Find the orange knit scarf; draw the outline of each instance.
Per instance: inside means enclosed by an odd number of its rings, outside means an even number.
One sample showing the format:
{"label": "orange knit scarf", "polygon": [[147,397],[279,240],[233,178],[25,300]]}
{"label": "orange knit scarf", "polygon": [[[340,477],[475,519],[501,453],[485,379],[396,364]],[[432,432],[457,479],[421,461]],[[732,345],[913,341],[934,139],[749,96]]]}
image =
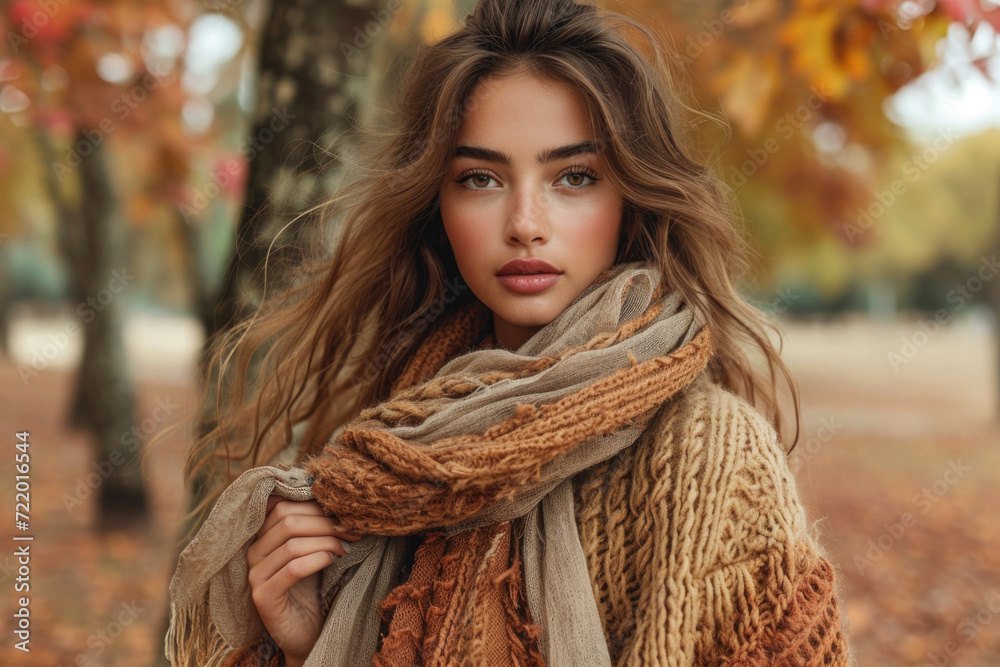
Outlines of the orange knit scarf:
{"label": "orange knit scarf", "polygon": [[[391,399],[362,413],[322,454],[302,464],[313,478],[312,491],[324,508],[345,530],[356,534],[413,535],[428,531],[416,552],[406,581],[395,586],[378,607],[385,631],[373,664],[385,667],[420,665],[543,665],[545,651],[540,647],[541,619],[533,619],[528,606],[521,545],[524,516],[478,525],[471,520],[552,478],[549,466],[591,440],[631,427],[642,427],[670,399],[704,370],[713,352],[709,331],[703,326],[689,342],[668,354],[635,363],[604,375],[557,401],[539,406],[521,403],[514,414],[479,433],[462,433],[418,447],[386,432],[387,427],[421,424],[443,405],[505,380],[539,375],[569,356],[613,345],[644,329],[662,310],[660,287],[645,312],[584,343],[553,355],[533,358],[515,371],[486,372],[473,379],[456,380],[453,376],[431,379],[443,364],[473,347],[482,336],[489,313],[478,301],[458,309],[443,318],[421,345],[394,386]],[[325,599],[327,610],[339,589],[334,589]],[[464,520],[473,527],[455,533]]]}

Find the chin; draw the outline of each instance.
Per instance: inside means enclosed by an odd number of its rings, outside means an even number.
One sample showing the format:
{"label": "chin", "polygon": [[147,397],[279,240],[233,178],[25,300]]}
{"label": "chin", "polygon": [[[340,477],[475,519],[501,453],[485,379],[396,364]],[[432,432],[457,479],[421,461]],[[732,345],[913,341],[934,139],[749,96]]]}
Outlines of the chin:
{"label": "chin", "polygon": [[524,327],[543,327],[555,319],[562,310],[547,304],[536,304],[532,307],[518,306],[503,308],[495,312],[505,321],[513,325]]}

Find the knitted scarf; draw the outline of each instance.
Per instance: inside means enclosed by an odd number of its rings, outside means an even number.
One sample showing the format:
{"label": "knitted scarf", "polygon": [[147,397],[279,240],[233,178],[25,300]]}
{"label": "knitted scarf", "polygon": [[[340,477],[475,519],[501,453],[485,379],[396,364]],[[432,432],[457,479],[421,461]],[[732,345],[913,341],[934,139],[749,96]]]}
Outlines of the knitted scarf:
{"label": "knitted scarf", "polygon": [[[256,640],[266,631],[253,604],[247,577],[246,551],[263,523],[268,494],[303,500],[315,498],[344,531],[365,536],[324,570],[321,588],[327,620],[305,666],[498,664],[611,665],[610,657],[576,525],[571,477],[632,445],[658,410],[704,370],[714,350],[708,331],[676,292],[665,293],[654,266],[630,262],[605,271],[562,312],[515,351],[472,348],[490,314],[479,301],[452,310],[433,328],[398,379],[388,401],[365,410],[332,439],[321,454],[292,469],[267,465],[246,471],[225,490],[196,536],[182,553],[170,585],[171,617],[165,652],[173,665],[215,665],[233,648]],[[398,585],[409,537],[426,532],[404,585]],[[379,644],[382,621],[389,622],[388,633]]]}

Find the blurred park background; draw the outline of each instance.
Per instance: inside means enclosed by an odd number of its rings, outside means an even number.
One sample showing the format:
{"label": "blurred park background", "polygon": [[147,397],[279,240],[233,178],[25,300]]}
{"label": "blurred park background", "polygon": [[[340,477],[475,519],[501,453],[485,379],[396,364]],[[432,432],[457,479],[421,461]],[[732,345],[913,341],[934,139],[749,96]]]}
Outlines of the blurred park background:
{"label": "blurred park background", "polygon": [[[413,48],[450,32],[475,3],[468,0],[17,0],[0,4],[0,428],[7,450],[1,461],[4,520],[0,556],[2,665],[160,665],[167,598],[185,502],[181,472],[191,432],[178,428],[139,470],[137,462],[150,437],[192,411],[196,361],[207,334],[252,310],[260,296],[260,262],[277,229],[336,190],[340,165],[335,158],[351,143],[351,128],[385,100]],[[1000,7],[995,0],[636,0],[597,3],[645,22],[673,42],[695,104],[729,124],[700,123],[703,145],[720,148],[719,172],[738,196],[757,266],[742,286],[747,299],[772,314],[784,330],[783,355],[801,384],[802,438],[789,459],[810,516],[821,521],[861,665],[1000,665],[1000,381],[997,328],[1000,227]],[[15,648],[18,567],[13,536],[30,534],[30,654]],[[15,527],[15,456],[19,432],[29,433],[31,502],[29,530]]]}

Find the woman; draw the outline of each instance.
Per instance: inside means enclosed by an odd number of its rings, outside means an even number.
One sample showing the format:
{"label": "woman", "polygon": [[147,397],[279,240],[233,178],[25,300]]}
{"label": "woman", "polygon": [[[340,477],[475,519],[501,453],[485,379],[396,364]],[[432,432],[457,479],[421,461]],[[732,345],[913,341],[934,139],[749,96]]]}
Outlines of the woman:
{"label": "woman", "polygon": [[[345,216],[333,257],[318,260],[280,297],[215,345],[210,367],[219,379],[218,423],[193,448],[188,475],[208,484],[211,513],[183,553],[173,580],[167,654],[174,665],[647,665],[851,665],[839,614],[834,572],[798,499],[778,432],[775,370],[792,379],[764,332],[769,320],[741,300],[732,281],[746,261],[724,184],[685,150],[661,45],[641,24],[568,0],[482,0],[458,32],[420,51],[401,87],[395,133],[363,140],[358,177],[335,201]],[[621,35],[620,25],[632,26],[648,39],[653,56],[649,61]],[[754,373],[742,344],[762,352],[771,381]],[[753,407],[760,398],[771,419]]]}

